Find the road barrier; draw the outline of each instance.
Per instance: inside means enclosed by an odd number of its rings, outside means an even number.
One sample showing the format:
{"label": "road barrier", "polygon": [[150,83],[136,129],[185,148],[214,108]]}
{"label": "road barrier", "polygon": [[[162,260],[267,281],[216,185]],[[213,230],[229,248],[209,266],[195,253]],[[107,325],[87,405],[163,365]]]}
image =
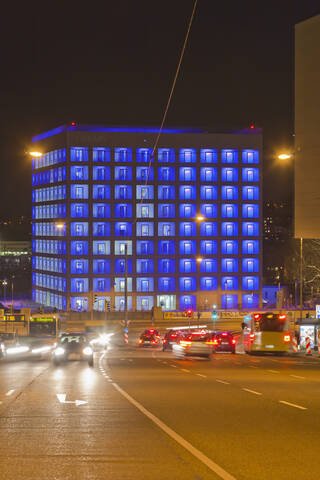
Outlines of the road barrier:
{"label": "road barrier", "polygon": [[128,344],[128,332],[125,331],[124,334],[124,340],[125,344]]}
{"label": "road barrier", "polygon": [[318,354],[320,357],[320,341],[319,328],[318,331]]}
{"label": "road barrier", "polygon": [[310,338],[308,337],[306,337],[306,355],[310,355],[312,354],[311,351],[311,347]]}
{"label": "road barrier", "polygon": [[297,353],[298,352],[298,348],[297,339],[294,335],[292,341],[292,347],[293,353]]}

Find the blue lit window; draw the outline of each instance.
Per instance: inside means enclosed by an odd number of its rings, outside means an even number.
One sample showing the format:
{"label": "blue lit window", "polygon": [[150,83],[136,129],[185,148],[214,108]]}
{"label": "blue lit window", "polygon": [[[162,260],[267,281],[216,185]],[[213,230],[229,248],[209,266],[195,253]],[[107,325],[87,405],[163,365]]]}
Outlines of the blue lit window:
{"label": "blue lit window", "polygon": [[158,199],[165,200],[171,200],[175,199],[175,187],[170,185],[159,185],[158,188]]}
{"label": "blue lit window", "polygon": [[137,311],[150,311],[154,305],[154,301],[153,296],[139,296],[139,294],[136,298],[136,307]]}
{"label": "blue lit window", "polygon": [[222,309],[230,309],[230,310],[239,308],[238,307],[238,295],[233,295],[230,294],[226,295],[222,295],[221,298],[221,304]]}
{"label": "blue lit window", "polygon": [[195,291],[197,290],[196,283],[196,278],[194,277],[180,277],[179,280],[179,290],[182,291]]}
{"label": "blue lit window", "polygon": [[96,255],[110,255],[110,241],[107,241],[99,240],[97,241],[93,241],[93,254]]}
{"label": "blue lit window", "polygon": [[175,205],[173,204],[158,204],[158,217],[161,218],[174,218],[175,216]]}
{"label": "blue lit window", "polygon": [[259,163],[259,151],[257,150],[243,150],[242,153],[242,163],[246,163],[248,164],[255,163]]}
{"label": "blue lit window", "polygon": [[115,180],[120,181],[124,181],[124,180],[128,181],[132,181],[132,167],[126,166],[116,166],[114,172],[115,170]]}
{"label": "blue lit window", "polygon": [[242,289],[245,290],[258,290],[259,288],[259,277],[257,276],[246,276],[242,277]]}
{"label": "blue lit window", "polygon": [[222,222],[221,225],[221,232],[222,236],[237,236],[238,234],[238,223],[236,222]]}
{"label": "blue lit window", "polygon": [[152,222],[137,222],[136,225],[136,232],[137,236],[153,236],[154,234],[154,223]]}
{"label": "blue lit window", "polygon": [[93,273],[96,274],[107,274],[111,272],[111,263],[109,259],[93,259]]}
{"label": "blue lit window", "polygon": [[174,181],[175,179],[175,168],[173,167],[158,167],[158,180],[161,181]]}
{"label": "blue lit window", "polygon": [[71,278],[71,292],[74,293],[87,293],[89,288],[88,278]]}
{"label": "blue lit window", "polygon": [[238,290],[238,277],[234,277],[222,276],[221,281],[221,289],[225,291],[227,290],[231,291],[234,290]]}
{"label": "blue lit window", "polygon": [[180,167],[179,170],[179,180],[182,181],[188,181],[188,182],[192,181],[196,181],[196,168],[194,167]]}
{"label": "blue lit window", "polygon": [[85,274],[89,273],[89,263],[87,259],[73,259],[75,260],[71,260],[71,273],[74,274]]}
{"label": "blue lit window", "polygon": [[200,227],[200,235],[203,236],[216,236],[217,234],[217,223],[215,222],[201,222]]}
{"label": "blue lit window", "polygon": [[194,204],[180,204],[179,207],[179,216],[182,218],[195,218],[196,216],[196,205]]}
{"label": "blue lit window", "polygon": [[140,200],[141,199],[147,200],[154,199],[154,186],[152,185],[137,185],[136,188],[136,198]]}
{"label": "blue lit window", "polygon": [[159,148],[158,151],[158,162],[167,163],[174,163],[175,161],[175,153],[174,149],[164,148]]}
{"label": "blue lit window", "polygon": [[138,166],[137,168],[136,166],[136,180],[139,181],[153,181],[154,179],[154,168],[152,167],[142,167]]}
{"label": "blue lit window", "polygon": [[243,222],[242,225],[242,235],[245,236],[258,236],[259,234],[259,223],[257,222]]}
{"label": "blue lit window", "polygon": [[201,149],[200,152],[200,159],[201,163],[217,163],[217,150],[211,149]]}
{"label": "blue lit window", "polygon": [[71,310],[78,311],[87,311],[88,309],[88,298],[86,297],[71,297]]}
{"label": "blue lit window", "polygon": [[200,170],[200,178],[201,182],[216,182],[218,177],[217,170],[217,168],[215,167],[201,167]]}
{"label": "blue lit window", "polygon": [[196,309],[196,295],[180,295],[179,298],[179,307],[181,311],[189,309],[189,308]]}
{"label": "blue lit window", "polygon": [[88,156],[89,158],[88,152],[88,148],[80,147],[71,147],[70,151],[71,155],[71,161],[82,162],[88,162]]}
{"label": "blue lit window", "polygon": [[78,180],[88,180],[89,176],[88,171],[88,166],[71,166],[70,170],[71,172],[71,180],[75,181]]}
{"label": "blue lit window", "polygon": [[136,251],[137,255],[153,255],[154,253],[154,242],[151,240],[138,240],[136,243]]}
{"label": "blue lit window", "polygon": [[175,234],[175,223],[173,222],[159,222],[158,225],[158,235],[161,236],[174,236]]}
{"label": "blue lit window", "polygon": [[[126,265],[126,261],[124,258],[120,258],[115,260],[115,273],[118,274],[125,274]],[[131,259],[127,259],[127,273],[132,273],[132,261]]]}
{"label": "blue lit window", "polygon": [[238,187],[234,186],[222,186],[221,190],[222,196],[222,200],[237,200],[238,198]]}
{"label": "blue lit window", "polygon": [[217,271],[217,259],[213,259],[205,258],[207,259],[202,259],[202,261],[200,263],[200,272],[203,273],[216,273]]}
{"label": "blue lit window", "polygon": [[180,236],[195,236],[196,234],[196,223],[194,222],[180,222],[179,227],[179,232]]}
{"label": "blue lit window", "polygon": [[200,188],[200,199],[211,200],[216,200],[217,198],[217,188],[216,186],[206,185],[201,185]]}
{"label": "blue lit window", "polygon": [[132,205],[130,204],[116,204],[115,207],[115,217],[118,218],[132,218]]}
{"label": "blue lit window", "polygon": [[230,168],[225,167],[221,169],[221,178],[223,182],[237,182],[238,180],[238,169],[229,167]]}
{"label": "blue lit window", "polygon": [[138,148],[137,151],[136,156],[137,154],[137,162],[150,163],[148,162],[153,161],[153,156],[151,159],[152,149],[148,148]]}
{"label": "blue lit window", "polygon": [[242,302],[243,308],[248,309],[255,309],[259,308],[259,295],[257,294],[244,294],[246,295],[242,295]]}
{"label": "blue lit window", "polygon": [[184,258],[179,260],[179,272],[182,273],[196,273],[196,261],[195,259],[187,258],[188,259]]}
{"label": "blue lit window", "polygon": [[203,277],[203,275],[200,279],[200,290],[205,291],[212,291],[217,290],[217,278],[215,277]]}
{"label": "blue lit window", "polygon": [[242,181],[247,182],[258,182],[259,180],[259,168],[242,168]]}
{"label": "blue lit window", "polygon": [[150,277],[138,277],[136,280],[137,291],[140,292],[152,292],[154,289],[154,279]]}
{"label": "blue lit window", "polygon": [[234,240],[224,240],[222,241],[221,242],[221,253],[225,255],[225,254],[230,255],[238,254],[238,241]]}
{"label": "blue lit window", "polygon": [[259,259],[257,258],[244,258],[242,261],[242,271],[246,273],[258,273],[259,271]]}
{"label": "blue lit window", "polygon": [[242,253],[251,255],[252,254],[259,254],[259,240],[243,240],[242,243]]}
{"label": "blue lit window", "polygon": [[115,222],[115,233],[114,231],[115,236],[132,236],[132,223],[130,222]]}
{"label": "blue lit window", "polygon": [[159,277],[158,280],[158,289],[159,291],[174,292],[175,290],[175,278],[173,277]]}
{"label": "blue lit window", "polygon": [[221,162],[224,163],[238,163],[238,152],[237,150],[229,149],[223,149],[221,152]]}
{"label": "blue lit window", "polygon": [[224,218],[237,218],[238,216],[238,206],[234,204],[222,204],[221,209],[221,217]]}
{"label": "blue lit window", "polygon": [[109,236],[110,234],[110,223],[108,222],[93,222],[93,236]]}
{"label": "blue lit window", "polygon": [[110,292],[111,290],[111,279],[109,278],[93,278],[93,291],[96,292]]}
{"label": "blue lit window", "polygon": [[242,199],[245,200],[259,200],[259,187],[257,186],[245,186],[243,187],[242,188]]}
{"label": "blue lit window", "polygon": [[115,148],[115,162],[131,162],[132,160],[132,150],[129,148]]}
{"label": "blue lit window", "polygon": [[179,195],[180,199],[187,200],[192,200],[196,199],[196,187],[195,185],[189,186],[180,185],[179,190]]}
{"label": "blue lit window", "polygon": [[179,154],[179,159],[180,163],[196,163],[196,150],[194,149],[183,148],[185,149],[180,149]]}
{"label": "blue lit window", "polygon": [[78,185],[72,184],[71,187],[71,198],[74,199],[88,199],[89,189],[88,190],[88,185]]}
{"label": "blue lit window", "polygon": [[167,259],[159,259],[158,262],[158,272],[161,273],[175,273],[175,260],[166,258]]}
{"label": "blue lit window", "polygon": [[110,161],[110,148],[96,147],[94,148],[93,149],[93,162],[103,162]]}
{"label": "blue lit window", "polygon": [[71,203],[71,217],[76,218],[87,218],[89,213],[89,209],[88,204],[84,203]]}
{"label": "blue lit window", "polygon": [[71,236],[88,236],[88,222],[71,222]]}
{"label": "blue lit window", "polygon": [[93,207],[93,217],[96,218],[109,218],[110,216],[110,204],[103,204],[105,203],[95,204],[94,202]]}
{"label": "blue lit window", "polygon": [[242,207],[242,217],[245,218],[258,218],[259,216],[259,205],[257,204],[243,204]]}
{"label": "blue lit window", "polygon": [[111,177],[110,176],[110,167],[100,166],[94,166],[93,169],[93,180],[96,181],[109,181]]}
{"label": "blue lit window", "polygon": [[98,199],[102,200],[105,199],[110,199],[110,186],[108,185],[93,185],[93,199]]}
{"label": "blue lit window", "polygon": [[200,213],[206,218],[217,218],[217,205],[215,204],[201,204],[200,207]]}
{"label": "blue lit window", "polygon": [[222,272],[233,273],[239,272],[238,271],[238,260],[234,258],[223,258],[221,261]]}
{"label": "blue lit window", "polygon": [[116,185],[115,188],[115,199],[119,199],[123,200],[132,199],[132,187],[130,184],[129,186],[125,185]]}
{"label": "blue lit window", "polygon": [[114,242],[115,254],[116,255],[125,255],[127,249],[127,254],[130,255],[132,255],[132,241],[126,240],[117,240]]}
{"label": "blue lit window", "polygon": [[141,274],[142,273],[153,273],[154,271],[154,263],[152,259],[137,259],[136,262],[136,269],[137,273]]}
{"label": "blue lit window", "polygon": [[163,255],[174,255],[175,253],[175,242],[170,240],[160,240],[158,243],[158,254]]}
{"label": "blue lit window", "polygon": [[179,241],[179,253],[185,255],[195,255],[196,253],[196,241],[194,240],[183,240]]}
{"label": "blue lit window", "polygon": [[154,216],[154,205],[152,204],[140,204],[140,203],[136,205],[137,218],[153,218]]}

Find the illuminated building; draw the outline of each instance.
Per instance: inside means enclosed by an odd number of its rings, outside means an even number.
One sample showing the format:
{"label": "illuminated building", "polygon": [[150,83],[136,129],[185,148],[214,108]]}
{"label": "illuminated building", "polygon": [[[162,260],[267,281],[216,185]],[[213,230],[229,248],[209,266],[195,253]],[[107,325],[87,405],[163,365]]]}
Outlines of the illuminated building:
{"label": "illuminated building", "polygon": [[262,137],[260,131],[252,129],[237,133],[213,134],[190,129],[164,129],[155,155],[151,159],[152,147],[158,130],[149,128],[129,128],[73,125],[60,127],[33,138],[33,149],[44,153],[41,157],[33,158],[33,242],[33,300],[39,303],[65,310],[104,310],[108,301],[115,310],[124,309],[125,273],[127,269],[128,309],[149,310],[154,306],[161,306],[166,310],[209,309],[214,304],[226,309],[258,307],[261,299],[261,278],[262,262],[261,153]]}

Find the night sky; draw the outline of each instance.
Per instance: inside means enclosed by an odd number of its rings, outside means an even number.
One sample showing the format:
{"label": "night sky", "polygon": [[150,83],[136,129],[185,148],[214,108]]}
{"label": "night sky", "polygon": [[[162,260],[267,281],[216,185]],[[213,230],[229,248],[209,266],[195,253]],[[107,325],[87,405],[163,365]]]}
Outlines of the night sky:
{"label": "night sky", "polygon": [[[31,208],[30,189],[31,171],[29,158],[23,153],[29,148],[31,136],[67,122],[134,125],[159,125],[161,120],[193,5],[193,0],[106,0],[102,2],[63,2],[14,4],[2,11],[1,39],[2,49],[0,136],[0,219],[15,215],[30,215]],[[229,1],[199,0],[185,56],[166,124],[168,126],[199,126],[211,131],[221,131],[246,127],[253,123],[264,130],[265,159],[265,199],[286,199],[290,197],[292,169],[274,165],[273,155],[280,147],[291,146],[293,129],[293,25],[320,12],[320,0],[260,1]]]}

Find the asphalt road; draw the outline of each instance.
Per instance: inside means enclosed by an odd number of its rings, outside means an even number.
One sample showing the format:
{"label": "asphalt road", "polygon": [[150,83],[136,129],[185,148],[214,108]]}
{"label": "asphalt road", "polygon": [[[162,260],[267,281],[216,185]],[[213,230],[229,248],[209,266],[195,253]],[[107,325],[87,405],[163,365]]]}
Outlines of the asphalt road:
{"label": "asphalt road", "polygon": [[[319,449],[320,399],[319,360],[315,358],[269,357],[252,357],[245,355],[216,354],[210,362],[203,360],[175,360],[171,353],[132,347],[127,349],[115,346],[105,354],[96,353],[94,369],[81,362],[70,362],[59,368],[46,361],[0,363],[0,479],[31,480],[132,479],[175,480],[204,479],[271,480],[318,480],[320,476]],[[88,403],[75,404],[76,400]]]}

